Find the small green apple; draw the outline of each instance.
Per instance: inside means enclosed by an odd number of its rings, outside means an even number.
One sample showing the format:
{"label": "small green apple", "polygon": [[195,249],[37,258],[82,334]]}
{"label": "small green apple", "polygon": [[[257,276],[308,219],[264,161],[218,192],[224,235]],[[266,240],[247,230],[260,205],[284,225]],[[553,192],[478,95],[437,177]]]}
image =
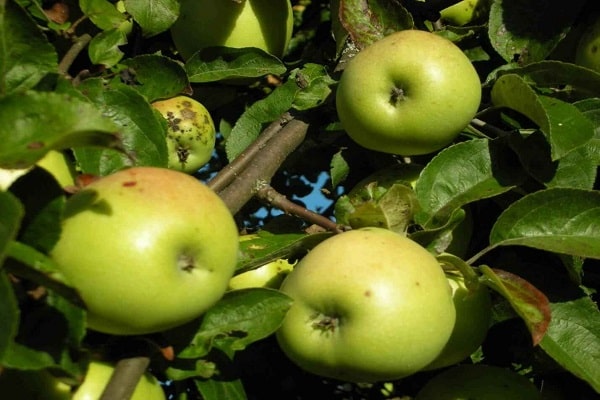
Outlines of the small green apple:
{"label": "small green apple", "polygon": [[286,276],[293,269],[294,265],[285,259],[279,259],[261,266],[255,269],[234,276],[229,283],[229,290],[233,290],[257,287],[262,287],[278,289]]}
{"label": "small green apple", "polygon": [[600,73],[600,18],[598,18],[585,29],[577,45],[575,57],[575,63],[582,66],[593,70]]}
{"label": "small green apple", "polygon": [[489,11],[491,0],[463,0],[444,9],[440,12],[442,21],[448,24],[456,26],[462,26],[479,19]]}
{"label": "small green apple", "polygon": [[413,374],[432,362],[440,353],[448,340],[454,326],[455,314],[450,287],[442,269],[433,255],[415,242],[404,236],[382,228],[362,228],[341,233],[324,240],[303,257],[284,281],[280,290],[294,300],[275,336],[284,353],[296,364],[307,371],[319,375],[346,381],[367,382],[394,380]]}
{"label": "small green apple", "polygon": [[208,110],[199,102],[186,96],[177,96],[172,98],[153,102],[152,106],[161,113],[167,122],[168,167],[174,169],[188,173],[194,173],[209,161],[215,147],[216,131],[213,120]]}
{"label": "small green apple", "polygon": [[452,290],[452,295],[456,313],[456,319],[453,331],[441,354],[424,369],[428,370],[441,368],[456,364],[470,356],[483,343],[491,322],[492,312],[491,298],[487,286],[480,284],[471,289],[466,287],[464,279],[461,275],[448,273],[447,278]]}
{"label": "small green apple", "polygon": [[136,167],[119,171],[91,183],[67,200],[61,235],[57,243],[50,253],[68,282],[78,291],[87,307],[87,322],[91,329],[112,334],[144,334],[173,328],[198,317],[222,297],[236,266],[239,249],[237,227],[229,210],[220,198],[206,186],[190,175],[164,168]]}
{"label": "small green apple", "polygon": [[469,123],[478,110],[481,98],[481,86],[478,74],[468,57],[452,42],[436,34],[420,30],[403,30],[391,34],[365,48],[349,61],[340,79],[336,96],[336,107],[341,124],[352,140],[367,149],[406,156],[432,153],[451,143]]}
{"label": "small green apple", "polygon": [[[75,183],[74,178],[76,174],[72,163],[62,151],[50,150],[43,158],[36,163],[37,166],[43,168],[51,174],[52,174],[61,187],[73,186]],[[0,190],[5,190],[17,179],[28,172],[30,168],[12,170],[6,169],[0,169]]]}
{"label": "small green apple", "polygon": [[180,16],[171,28],[171,33],[175,46],[185,60],[203,48],[213,46],[223,46],[236,48],[253,47],[261,49],[275,56],[280,57],[285,53],[292,35],[293,25],[293,15],[290,0],[243,0],[239,1],[227,0],[223,1],[207,0],[181,0]]}
{"label": "small green apple", "polygon": [[442,372],[429,380],[416,396],[415,400],[461,400],[465,399],[482,400],[540,400],[541,396],[535,385],[523,376],[509,369],[481,364],[467,364],[456,366]]}

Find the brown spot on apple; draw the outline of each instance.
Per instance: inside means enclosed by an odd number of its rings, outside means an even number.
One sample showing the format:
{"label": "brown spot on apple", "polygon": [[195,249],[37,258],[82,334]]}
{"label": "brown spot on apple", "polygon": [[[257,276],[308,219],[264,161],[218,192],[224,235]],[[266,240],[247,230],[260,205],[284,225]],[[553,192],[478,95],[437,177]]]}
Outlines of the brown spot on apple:
{"label": "brown spot on apple", "polygon": [[125,187],[132,187],[137,185],[137,181],[125,181],[127,182],[123,182],[122,186]]}

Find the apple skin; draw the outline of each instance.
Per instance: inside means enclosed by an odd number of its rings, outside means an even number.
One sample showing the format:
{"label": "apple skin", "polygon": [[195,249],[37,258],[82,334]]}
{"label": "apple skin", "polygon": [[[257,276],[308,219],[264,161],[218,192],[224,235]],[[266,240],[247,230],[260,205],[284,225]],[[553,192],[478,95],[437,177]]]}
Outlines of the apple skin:
{"label": "apple skin", "polygon": [[161,113],[167,122],[168,167],[177,170],[187,173],[194,173],[209,161],[214,150],[216,138],[216,129],[212,118],[208,110],[199,102],[186,96],[177,96],[172,98],[153,102],[152,106]]}
{"label": "apple skin", "polygon": [[50,253],[68,282],[78,291],[87,307],[88,327],[104,333],[126,335],[151,333],[173,328],[198,317],[222,297],[235,270],[239,248],[237,227],[231,214],[220,198],[204,184],[187,174],[163,168],[135,167],[120,171],[92,182],[68,200],[60,238]]}
{"label": "apple skin", "polygon": [[320,376],[355,382],[370,382],[394,380],[413,374],[434,360],[447,342],[454,326],[455,312],[449,284],[438,262],[426,249],[404,236],[382,228],[361,228],[332,236],[316,246],[300,261],[284,281],[280,290],[294,300],[276,334],[279,345],[292,362],[307,371]]}
{"label": "apple skin", "polygon": [[239,2],[233,1],[198,0],[181,0],[180,16],[171,28],[171,35],[177,49],[184,59],[188,59],[196,52],[206,47],[217,46],[223,46],[236,48],[253,47],[261,49],[277,57],[283,56],[291,39],[293,27],[293,15],[290,0],[243,0]]}
{"label": "apple skin", "polygon": [[267,288],[278,289],[289,272],[293,270],[294,265],[285,259],[278,259],[252,270],[234,276],[229,283],[229,290],[235,290],[249,288]]}
{"label": "apple skin", "polygon": [[584,31],[577,45],[575,56],[575,63],[579,65],[593,70],[600,73],[600,18],[599,18],[589,25]]}
{"label": "apple skin", "polygon": [[477,72],[466,55],[452,42],[433,33],[419,30],[403,30],[391,34],[365,48],[349,61],[340,79],[336,96],[336,107],[341,124],[351,139],[367,149],[406,156],[428,154],[436,151],[451,143],[468,124],[477,112],[481,98],[481,84]]}
{"label": "apple skin", "polygon": [[[35,164],[52,174],[61,187],[73,186],[75,183],[74,178],[76,174],[73,166],[64,153],[56,150],[51,150]],[[5,190],[17,179],[28,172],[31,168],[26,168],[24,169],[0,169],[0,190]]]}
{"label": "apple skin", "polygon": [[[0,393],[3,399],[18,400],[95,400],[99,399],[105,387],[108,383],[114,370],[114,366],[108,363],[97,361],[90,361],[83,382],[72,392],[71,387],[54,376],[46,370],[5,370],[0,375]],[[159,382],[153,375],[146,373],[141,378],[130,400],[165,400],[166,396]]]}
{"label": "apple skin", "polygon": [[471,355],[483,343],[492,319],[492,310],[491,297],[488,288],[481,284],[472,290],[466,288],[463,276],[454,274],[447,274],[447,279],[450,284],[456,313],[456,318],[453,331],[441,354],[423,370],[438,369],[459,363]]}
{"label": "apple skin", "polygon": [[463,26],[471,22],[480,18],[489,11],[491,0],[463,0],[444,9],[440,12],[442,21],[448,24],[456,26]]}
{"label": "apple skin", "polygon": [[440,373],[427,382],[416,396],[415,400],[460,400],[464,399],[483,400],[540,400],[541,396],[535,385],[526,378],[511,370],[499,367],[480,364],[471,365],[467,364],[453,367]]}

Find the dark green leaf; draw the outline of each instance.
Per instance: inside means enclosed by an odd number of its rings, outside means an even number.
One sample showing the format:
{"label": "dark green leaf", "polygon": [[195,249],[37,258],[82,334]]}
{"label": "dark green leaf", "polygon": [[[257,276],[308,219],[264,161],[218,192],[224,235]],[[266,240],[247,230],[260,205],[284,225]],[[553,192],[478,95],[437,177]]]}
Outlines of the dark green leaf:
{"label": "dark green leaf", "polygon": [[271,335],[280,325],[292,301],[288,296],[276,290],[261,288],[253,288],[227,292],[224,297],[203,316],[200,328],[188,346],[179,353],[177,357],[186,358],[196,358],[205,356],[214,345],[228,354],[235,351],[243,350],[247,345]]}
{"label": "dark green leaf", "polygon": [[461,208],[465,204],[482,199],[492,197],[510,190],[522,181],[524,176],[512,158],[512,154],[503,147],[501,142],[484,139],[475,139],[448,147],[436,155],[425,167],[416,183],[415,189],[422,212],[416,215],[416,221],[424,227],[434,228],[437,224],[445,222],[455,209]]}
{"label": "dark green leaf", "polygon": [[124,54],[118,47],[127,44],[127,39],[126,34],[115,28],[114,29],[106,30],[94,37],[90,42],[88,48],[88,54],[93,64],[99,65],[103,65],[107,68],[113,67],[115,65],[123,58]]}
{"label": "dark green leaf", "polygon": [[585,0],[575,0],[566,7],[563,0],[545,0],[523,1],[495,0],[492,4],[490,11],[488,34],[492,45],[497,52],[508,62],[516,60],[523,65],[545,59],[573,25]]}
{"label": "dark green leaf", "polygon": [[167,163],[166,130],[166,124],[141,94],[131,87],[123,86],[105,89],[100,80],[87,79],[79,88],[119,127],[126,153],[117,152],[110,149],[101,149],[85,148],[75,149],[75,154],[83,172],[103,176],[127,166],[138,165],[166,167]]}
{"label": "dark green leaf", "polygon": [[530,194],[513,203],[499,216],[490,233],[490,245],[494,246],[519,245],[559,253],[591,258],[600,259],[600,200],[600,192],[565,188],[550,188]]}
{"label": "dark green leaf", "polygon": [[121,144],[116,135],[118,128],[112,121],[102,115],[100,111],[92,105],[77,98],[56,93],[40,92],[26,92],[0,98],[0,124],[2,128],[0,132],[0,168],[24,168],[32,165],[43,157],[49,150],[83,146],[94,146],[120,149]]}
{"label": "dark green leaf", "polygon": [[212,379],[208,380],[196,379],[194,381],[196,387],[201,394],[203,399],[208,400],[219,400],[223,399],[232,400],[246,400],[247,396],[242,383],[240,380],[220,380]]}
{"label": "dark green leaf", "polygon": [[280,75],[286,72],[287,68],[279,59],[258,48],[239,48],[217,47],[208,47],[194,54],[185,64],[185,68],[191,82],[198,83],[211,82],[228,79],[241,78],[252,78],[264,76],[269,74]]}
{"label": "dark green leaf", "polygon": [[103,30],[117,29],[127,18],[122,13],[118,11],[116,7],[107,0],[79,0],[79,4],[82,11],[96,26]]}
{"label": "dark green leaf", "polygon": [[523,320],[528,328],[532,337],[532,342],[534,346],[540,343],[546,332],[551,319],[550,304],[547,297],[538,289],[529,282],[522,278],[509,272],[498,269],[493,269],[486,266],[480,266],[480,270],[485,278],[483,282],[499,293],[508,300],[514,310]]}
{"label": "dark green leaf", "polygon": [[188,78],[185,69],[177,62],[169,58],[154,54],[148,54],[122,60],[121,64],[127,66],[127,69],[121,71],[120,78],[126,84],[130,85],[142,94],[150,102],[160,99],[170,98],[182,93],[189,93],[190,91]]}
{"label": "dark green leaf", "polygon": [[574,104],[592,123],[595,127],[594,132],[594,137],[587,143],[586,147],[591,161],[596,165],[600,165],[600,98],[591,98],[574,103]]}
{"label": "dark green leaf", "polygon": [[534,122],[545,135],[551,147],[552,160],[557,160],[576,148],[583,145],[594,136],[594,125],[573,105],[554,98],[537,94],[522,77],[515,74],[508,74],[500,77],[493,86],[491,94],[493,104],[500,107],[505,107],[516,111],[524,115]]}
{"label": "dark green leaf", "polygon": [[339,15],[342,26],[346,29],[354,43],[360,49],[364,48],[371,44],[396,31],[413,28],[414,24],[412,17],[408,11],[398,3],[384,0],[365,1],[363,0],[339,0]]}
{"label": "dark green leaf", "polygon": [[179,14],[179,1],[175,0],[124,0],[126,11],[131,14],[136,22],[141,26],[144,37],[150,37],[167,30],[175,21]]}
{"label": "dark green leaf", "polygon": [[600,392],[600,370],[597,363],[600,358],[600,313],[596,304],[588,296],[583,296],[577,299],[563,302],[551,303],[552,318],[546,334],[540,344],[541,348],[559,364],[572,373],[590,384],[596,392]]}
{"label": "dark green leaf", "polygon": [[2,365],[5,354],[9,349],[18,330],[19,318],[19,310],[17,300],[14,293],[12,285],[7,273],[2,269],[0,267],[0,321],[2,321],[2,329],[0,329],[0,365]]}
{"label": "dark green leaf", "polygon": [[[58,56],[55,50],[28,14],[16,2],[9,0],[0,3],[0,95],[6,95],[14,92],[27,90],[32,88],[48,73],[57,71]],[[0,124],[4,125],[1,120]]]}

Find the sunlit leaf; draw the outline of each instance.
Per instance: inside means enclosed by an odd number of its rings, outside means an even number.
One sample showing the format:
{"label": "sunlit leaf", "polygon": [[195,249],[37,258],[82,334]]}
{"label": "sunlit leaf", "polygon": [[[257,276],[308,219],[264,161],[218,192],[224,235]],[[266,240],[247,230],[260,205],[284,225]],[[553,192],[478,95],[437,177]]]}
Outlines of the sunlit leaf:
{"label": "sunlit leaf", "polygon": [[495,246],[517,245],[531,247],[553,252],[591,258],[600,259],[600,196],[600,192],[596,191],[564,188],[551,188],[530,194],[513,203],[499,216],[490,233],[490,245]]}
{"label": "sunlit leaf", "polygon": [[108,68],[112,67],[118,63],[123,58],[124,54],[119,47],[127,43],[127,39],[126,34],[115,28],[103,32],[94,37],[90,42],[88,48],[88,52],[91,62],[97,65],[103,65]]}
{"label": "sunlit leaf", "polygon": [[179,14],[179,1],[175,0],[124,0],[126,11],[131,14],[136,22],[141,26],[144,37],[150,37],[167,30],[175,21]]}

